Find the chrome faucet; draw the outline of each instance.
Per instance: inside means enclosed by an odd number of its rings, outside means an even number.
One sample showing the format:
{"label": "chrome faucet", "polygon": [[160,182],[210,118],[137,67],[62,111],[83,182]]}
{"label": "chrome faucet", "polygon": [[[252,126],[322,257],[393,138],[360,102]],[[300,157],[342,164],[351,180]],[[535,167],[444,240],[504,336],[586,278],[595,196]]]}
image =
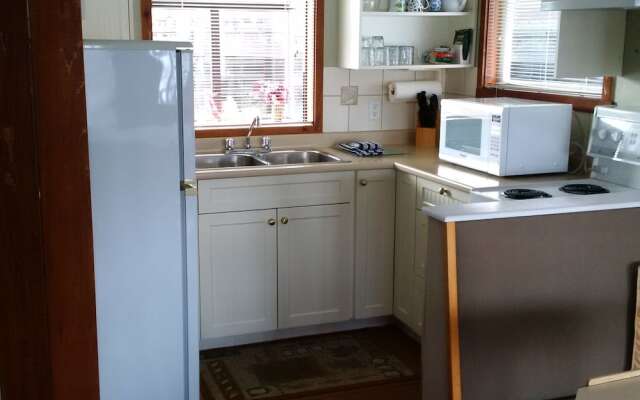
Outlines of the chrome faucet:
{"label": "chrome faucet", "polygon": [[254,129],[260,127],[260,117],[258,114],[253,120],[249,128],[246,138],[245,148],[247,149],[251,149],[251,136]]}
{"label": "chrome faucet", "polygon": [[260,127],[261,122],[260,120],[260,116],[256,116],[252,122],[246,135],[244,149],[235,149],[235,142],[234,138],[226,138],[224,141],[224,149],[226,154],[248,154],[253,155],[270,152],[272,149],[272,142],[270,137],[266,136],[262,138],[261,149],[253,149],[251,145],[251,137],[254,129]]}

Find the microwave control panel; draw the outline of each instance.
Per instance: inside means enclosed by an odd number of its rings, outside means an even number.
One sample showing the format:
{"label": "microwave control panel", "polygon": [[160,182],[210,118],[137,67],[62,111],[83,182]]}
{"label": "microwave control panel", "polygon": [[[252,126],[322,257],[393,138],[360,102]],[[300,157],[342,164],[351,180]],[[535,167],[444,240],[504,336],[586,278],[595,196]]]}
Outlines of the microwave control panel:
{"label": "microwave control panel", "polygon": [[502,120],[502,115],[494,114],[491,118],[491,125],[489,139],[489,157],[492,159],[500,160],[501,142]]}

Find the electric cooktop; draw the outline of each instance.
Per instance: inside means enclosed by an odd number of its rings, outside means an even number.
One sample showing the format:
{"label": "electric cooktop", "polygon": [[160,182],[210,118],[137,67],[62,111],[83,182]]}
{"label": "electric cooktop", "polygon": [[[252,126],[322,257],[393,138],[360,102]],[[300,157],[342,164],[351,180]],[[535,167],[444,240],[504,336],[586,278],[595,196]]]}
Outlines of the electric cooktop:
{"label": "electric cooktop", "polygon": [[600,195],[610,193],[632,190],[631,188],[614,184],[607,182],[594,179],[581,179],[583,180],[557,181],[552,181],[540,182],[509,187],[498,187],[481,189],[474,191],[480,194],[496,200],[503,200],[507,201],[516,200],[526,200],[557,197],[577,196]]}

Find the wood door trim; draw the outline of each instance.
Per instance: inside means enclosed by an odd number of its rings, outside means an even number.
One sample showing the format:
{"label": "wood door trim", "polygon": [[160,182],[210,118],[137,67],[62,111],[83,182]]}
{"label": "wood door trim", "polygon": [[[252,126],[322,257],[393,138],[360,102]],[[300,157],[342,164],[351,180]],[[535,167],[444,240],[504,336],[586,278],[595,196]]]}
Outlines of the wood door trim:
{"label": "wood door trim", "polygon": [[2,203],[0,213],[0,312],[4,319],[0,332],[0,382],[3,399],[34,400],[38,399],[99,400],[99,385],[93,260],[92,224],[80,1],[59,0],[16,0],[7,2],[0,16],[0,71],[4,78],[0,82],[0,184]]}
{"label": "wood door trim", "polygon": [[447,280],[446,285],[447,289],[448,311],[449,368],[450,376],[451,400],[462,400],[460,353],[459,319],[458,298],[457,255],[456,230],[456,222],[448,222],[445,224],[444,241],[444,260]]}

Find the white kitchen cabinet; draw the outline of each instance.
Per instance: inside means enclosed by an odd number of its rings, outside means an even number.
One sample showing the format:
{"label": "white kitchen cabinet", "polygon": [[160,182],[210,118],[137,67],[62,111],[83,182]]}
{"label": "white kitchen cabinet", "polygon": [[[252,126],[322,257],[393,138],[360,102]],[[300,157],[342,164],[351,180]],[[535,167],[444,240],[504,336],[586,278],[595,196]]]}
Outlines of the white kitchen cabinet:
{"label": "white kitchen cabinet", "polygon": [[470,193],[438,182],[416,177],[405,173],[398,173],[397,177],[396,232],[396,253],[394,287],[395,292],[394,315],[418,335],[422,335],[424,318],[425,280],[425,265],[427,257],[428,229],[429,218],[421,211],[423,207],[458,204],[468,202],[472,199]]}
{"label": "white kitchen cabinet", "polygon": [[344,321],[354,318],[354,172],[323,173],[203,180],[199,181],[198,200],[200,248],[201,348],[218,347],[231,340],[273,335],[280,329]]}
{"label": "white kitchen cabinet", "polygon": [[286,208],[278,209],[278,328],[287,328],[342,321],[353,318],[353,204],[338,204],[333,205]]}
{"label": "white kitchen cabinet", "polygon": [[[475,32],[477,7],[476,0],[469,0],[466,11],[460,12],[366,12],[362,11],[362,0],[339,0],[339,46],[338,61],[340,67],[350,69],[392,69],[435,70],[469,68],[473,67],[473,63],[465,65],[455,64],[425,64],[422,59],[423,53],[439,46],[452,44],[455,29],[472,28]],[[414,65],[378,66],[370,66],[364,65],[361,59],[361,43],[362,37],[383,36],[386,44],[414,46]]]}
{"label": "white kitchen cabinet", "polygon": [[414,268],[414,275],[412,291],[412,315],[410,319],[410,326],[417,335],[421,336],[423,328],[424,310],[425,282],[425,274],[427,255],[428,227],[429,218],[419,209],[416,210],[415,239]]}
{"label": "white kitchen cabinet", "polygon": [[369,318],[388,315],[392,315],[393,301],[395,196],[395,170],[373,170],[371,171],[361,171],[357,173],[356,206],[355,287],[356,292],[355,301],[355,312],[356,318]]}
{"label": "white kitchen cabinet", "polygon": [[412,326],[412,284],[414,276],[415,228],[416,196],[416,177],[407,173],[399,172],[397,176],[396,207],[395,252],[394,295],[394,301],[393,312],[396,317],[407,325]]}
{"label": "white kitchen cabinet", "polygon": [[139,0],[82,0],[81,3],[83,38],[88,39],[130,40],[138,38],[139,34],[136,30],[139,26],[136,19],[140,17],[139,9],[140,5]]}
{"label": "white kitchen cabinet", "polygon": [[424,277],[420,278],[416,276],[416,278],[413,283],[412,298],[412,315],[411,322],[409,326],[413,331],[413,332],[419,336],[422,336],[424,319],[425,285],[426,287]]}
{"label": "white kitchen cabinet", "polygon": [[305,206],[330,204],[349,203],[353,201],[354,193],[354,172],[329,172],[321,173],[269,176],[235,178],[200,181],[198,185],[199,213],[208,213]]}
{"label": "white kitchen cabinet", "polygon": [[428,225],[429,217],[423,213],[420,209],[415,211],[416,216],[415,233],[415,244],[414,267],[414,272],[417,278],[424,278],[425,274],[427,255]]}
{"label": "white kitchen cabinet", "polygon": [[277,329],[277,252],[277,230],[275,210],[254,211],[211,214],[199,215],[199,250],[201,306],[201,337],[205,339],[244,334]]}
{"label": "white kitchen cabinet", "polygon": [[416,206],[419,209],[425,206],[451,205],[469,202],[471,197],[470,193],[435,182],[420,178],[417,181]]}

